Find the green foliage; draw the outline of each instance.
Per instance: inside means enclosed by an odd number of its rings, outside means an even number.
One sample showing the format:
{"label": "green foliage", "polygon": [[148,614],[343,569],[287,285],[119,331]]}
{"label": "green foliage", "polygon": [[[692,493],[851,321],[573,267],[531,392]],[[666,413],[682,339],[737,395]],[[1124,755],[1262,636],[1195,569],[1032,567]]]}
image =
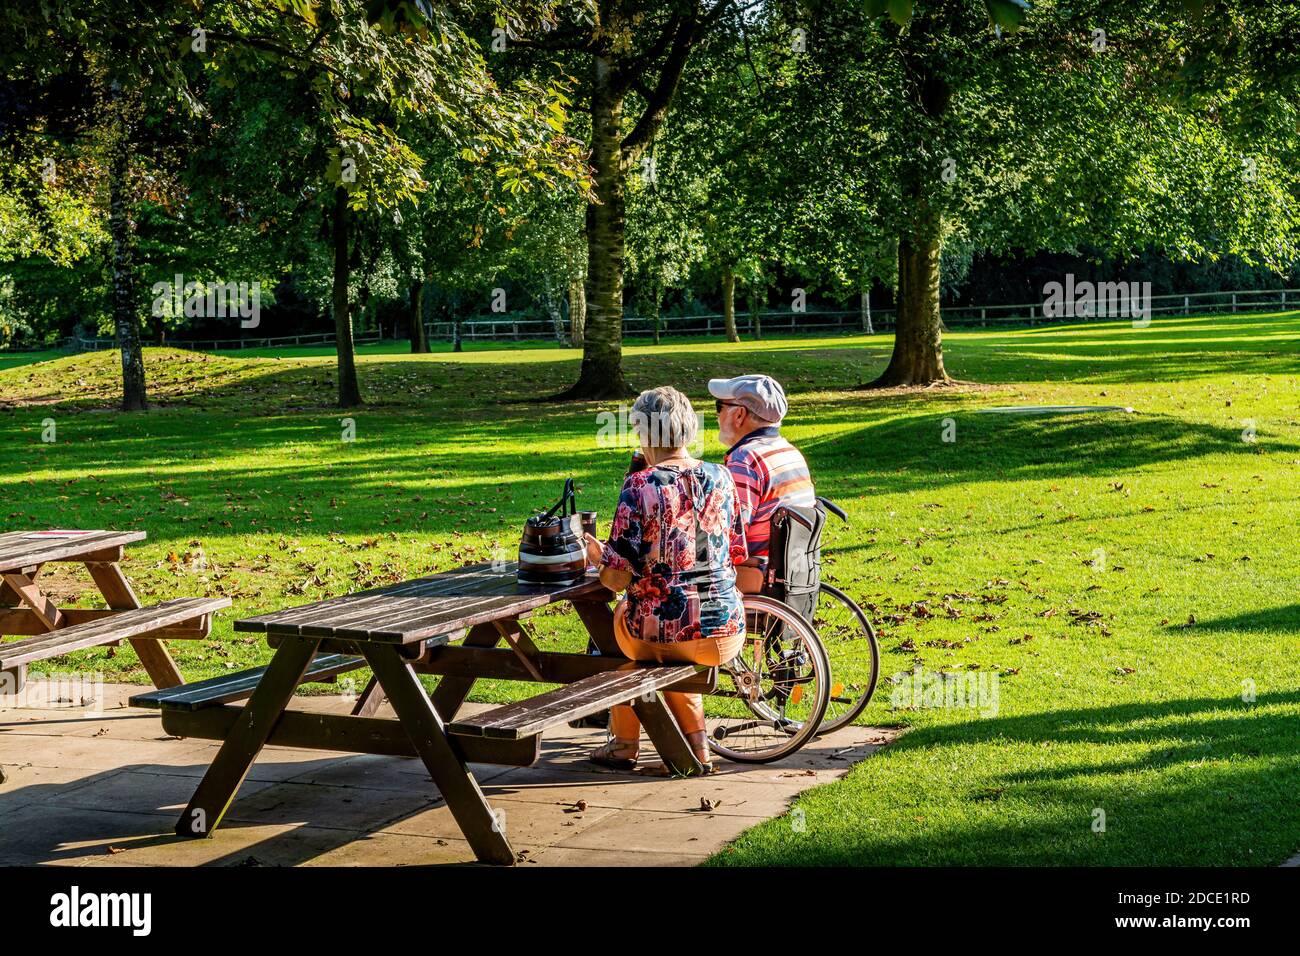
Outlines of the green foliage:
{"label": "green foliage", "polygon": [[[889,352],[889,335],[629,347],[628,368],[636,385],[674,384],[711,417],[706,378],[759,370],[780,378],[792,399],[786,431],[807,455],[818,488],[849,510],[850,524],[828,528],[826,575],[869,606],[883,636],[885,678],[914,668],[999,676],[999,712],[893,708],[886,682],[864,718],[869,726],[905,724],[909,735],[799,800],[806,826],[796,832],[785,817],[748,833],[719,862],[783,865],[1278,864],[1300,847],[1300,820],[1292,810],[1300,780],[1300,658],[1289,652],[1300,624],[1300,562],[1290,534],[1297,502],[1299,315],[1157,318],[1149,329],[1107,322],[948,336],[948,359],[958,377],[990,383],[983,389],[873,399],[854,388]],[[565,476],[577,476],[581,506],[596,508],[606,528],[627,459],[593,441],[593,406],[527,402],[575,373],[579,358],[568,349],[498,349],[411,357],[393,344],[361,350],[362,373],[386,405],[356,413],[356,442],[341,442],[338,418],[319,407],[320,378],[332,369],[329,349],[218,356],[148,349],[159,408],[144,418],[86,411],[114,403],[117,354],[48,359],[0,371],[0,489],[8,527],[117,527],[147,531],[127,570],[143,599],[225,593],[235,606],[217,617],[212,640],[170,644],[190,681],[267,662],[265,642],[236,640],[232,620],[461,565],[515,546],[524,517],[553,501]],[[48,672],[103,672],[109,680],[145,681],[134,652],[92,648],[48,664]],[[1135,415],[1011,416],[975,414],[984,407],[1020,404],[1131,404]],[[542,645],[581,651],[583,631],[571,613],[535,616]],[[478,684],[477,700],[506,700],[533,692],[524,684]],[[1092,808],[1107,808],[1108,832],[1091,832]],[[41,442],[42,419],[56,418],[59,442]],[[88,579],[65,576],[85,601],[94,593]],[[708,429],[703,455],[715,461],[723,450]],[[1243,678],[1257,682],[1258,701],[1242,700]],[[956,443],[941,442],[945,418],[956,421]],[[1243,419],[1255,421],[1255,442],[1243,441]]]}
{"label": "green foliage", "polygon": [[[206,5],[199,26],[188,2],[124,4],[111,11],[58,2],[0,13],[0,61],[13,68],[22,125],[0,131],[0,151],[10,160],[0,173],[0,262],[43,255],[67,266],[106,255],[107,183],[103,148],[110,131],[94,119],[112,84],[127,90],[134,161],[130,190],[141,247],[135,270],[138,298],[161,273],[199,279],[234,268],[240,280],[268,285],[289,266],[324,263],[317,223],[323,196],[342,184],[355,211],[367,214],[372,234],[382,214],[396,227],[431,185],[424,172],[428,157],[455,152],[496,180],[493,189],[517,197],[538,186],[584,194],[591,184],[579,143],[565,133],[570,103],[563,81],[537,83],[526,77],[499,87],[460,18],[485,13],[522,27],[553,19],[551,4],[481,2],[459,10],[425,3],[283,0],[260,6],[231,1]],[[64,95],[65,84],[91,81],[82,99]],[[48,155],[58,157],[56,179],[38,175]],[[397,286],[380,282],[379,292],[391,297]],[[157,330],[174,323],[162,315]]]}

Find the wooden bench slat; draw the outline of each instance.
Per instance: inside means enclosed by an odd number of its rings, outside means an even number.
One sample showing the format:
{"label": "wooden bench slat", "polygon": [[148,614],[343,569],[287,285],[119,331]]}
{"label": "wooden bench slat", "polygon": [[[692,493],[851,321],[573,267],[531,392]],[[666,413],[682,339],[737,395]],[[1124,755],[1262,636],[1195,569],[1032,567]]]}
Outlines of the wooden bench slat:
{"label": "wooden bench slat", "polygon": [[[0,608],[0,635],[15,637],[20,636],[47,636],[51,633],[37,614],[29,608]],[[60,612],[68,627],[106,618],[121,613],[121,609],[101,608],[61,608]],[[194,639],[206,637],[207,633],[199,624],[199,619],[194,619],[196,623],[185,622],[180,625],[173,625],[161,630],[154,637],[173,639]]]}
{"label": "wooden bench slat", "polygon": [[[426,642],[427,652],[411,664],[417,673],[479,679],[496,679],[534,683],[537,679],[512,650],[458,645],[427,646],[432,642]],[[596,674],[625,669],[628,665],[627,659],[597,655],[548,651],[531,659],[544,683],[571,684]],[[710,693],[716,689],[716,668],[710,668],[674,687],[677,691],[689,693]],[[650,662],[635,665],[642,668],[661,666]]]}
{"label": "wooden bench slat", "polygon": [[673,687],[708,669],[702,665],[680,664],[681,665],[628,666],[623,669],[596,674],[529,699],[500,707],[448,725],[448,732],[456,735],[513,738],[532,736],[550,728],[632,700],[642,695]]}
{"label": "wooden bench slat", "polygon": [[[132,696],[130,706],[159,709],[163,708],[193,711],[246,698],[252,694],[267,668],[263,666],[179,686]],[[316,656],[303,678],[304,682],[323,680],[364,666],[364,659],[355,655],[327,654]]]}
{"label": "wooden bench slat", "polygon": [[230,606],[232,600],[224,598],[179,598],[142,608],[117,611],[110,616],[56,629],[37,636],[14,642],[0,643],[0,671],[117,640],[138,637]]}

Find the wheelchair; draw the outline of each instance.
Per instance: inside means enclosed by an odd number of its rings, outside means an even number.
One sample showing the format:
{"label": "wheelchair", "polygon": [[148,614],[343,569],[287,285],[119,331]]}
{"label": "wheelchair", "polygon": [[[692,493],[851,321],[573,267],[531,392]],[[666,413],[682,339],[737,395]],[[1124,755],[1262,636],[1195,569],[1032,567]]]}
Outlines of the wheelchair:
{"label": "wheelchair", "polygon": [[842,590],[822,580],[821,537],[829,513],[847,523],[847,514],[827,498],[819,497],[813,509],[780,508],[774,515],[769,562],[762,594],[744,596],[748,632],[741,655],[719,670],[718,688],[705,699],[706,730],[712,751],[729,760],[752,763],[770,762],[791,755],[813,738],[853,723],[869,703],[879,678],[880,652],[875,630],[863,610]]}

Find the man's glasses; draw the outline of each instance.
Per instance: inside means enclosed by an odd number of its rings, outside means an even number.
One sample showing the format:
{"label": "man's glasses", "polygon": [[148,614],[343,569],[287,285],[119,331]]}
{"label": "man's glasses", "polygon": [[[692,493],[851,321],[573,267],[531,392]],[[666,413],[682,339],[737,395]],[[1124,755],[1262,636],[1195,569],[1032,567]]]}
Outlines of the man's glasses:
{"label": "man's glasses", "polygon": [[715,400],[715,411],[720,413],[724,407],[741,407],[738,403],[719,400]]}

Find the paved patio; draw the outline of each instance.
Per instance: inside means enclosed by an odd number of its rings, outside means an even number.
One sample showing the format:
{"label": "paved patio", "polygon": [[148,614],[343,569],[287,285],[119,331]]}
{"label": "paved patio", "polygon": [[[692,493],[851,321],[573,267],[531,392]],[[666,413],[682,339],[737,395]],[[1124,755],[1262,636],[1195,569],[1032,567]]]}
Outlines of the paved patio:
{"label": "paved patio", "polygon": [[[126,700],[138,687],[104,684],[101,698],[79,702],[41,699],[34,679],[20,708],[14,698],[0,698],[0,865],[54,864],[78,866],[307,865],[422,865],[472,863],[474,856],[418,760],[269,747],[252,769],[218,834],[207,840],[180,840],[171,830],[218,747],[215,742],[165,736],[156,712],[127,707]],[[751,826],[783,813],[802,790],[834,780],[897,735],[898,731],[858,727],[823,738],[781,765],[753,766],[719,763],[721,772],[707,778],[679,780],[601,770],[582,758],[604,733],[563,728],[544,740],[542,761],[530,768],[474,767],[490,803],[504,813],[504,825],[523,865],[694,865]],[[346,714],[351,704],[341,696],[298,699],[294,707]]]}

